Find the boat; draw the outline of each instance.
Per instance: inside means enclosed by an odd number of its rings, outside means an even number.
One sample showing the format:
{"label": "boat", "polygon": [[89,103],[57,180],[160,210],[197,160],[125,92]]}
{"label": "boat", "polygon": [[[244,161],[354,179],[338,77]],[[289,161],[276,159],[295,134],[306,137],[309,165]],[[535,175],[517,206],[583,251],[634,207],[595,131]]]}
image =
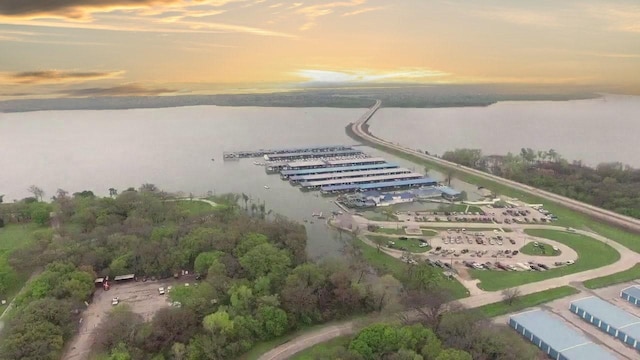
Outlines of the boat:
{"label": "boat", "polygon": [[325,219],[325,217],[321,211],[318,216],[317,215],[318,219]]}
{"label": "boat", "polygon": [[211,161],[215,161],[215,158],[211,158]]}
{"label": "boat", "polygon": [[270,189],[270,187],[266,185],[263,187],[266,189]]}
{"label": "boat", "polygon": [[316,212],[312,213],[313,218],[314,217],[317,217],[321,215],[322,213],[323,212],[317,213]]}

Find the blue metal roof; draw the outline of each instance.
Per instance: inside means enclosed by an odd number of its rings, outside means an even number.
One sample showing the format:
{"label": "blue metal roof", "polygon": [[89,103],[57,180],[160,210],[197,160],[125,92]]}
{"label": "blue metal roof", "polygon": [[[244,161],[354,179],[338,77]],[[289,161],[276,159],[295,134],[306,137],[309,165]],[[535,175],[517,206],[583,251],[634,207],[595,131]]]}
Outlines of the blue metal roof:
{"label": "blue metal roof", "polygon": [[397,174],[406,173],[410,173],[411,170],[404,168],[389,168],[385,169],[376,169],[355,171],[341,172],[335,172],[319,174],[302,175],[290,176],[288,180],[297,181],[320,181],[324,179],[333,179],[349,177],[360,177]]}
{"label": "blue metal roof", "polygon": [[573,301],[571,304],[583,310],[589,314],[601,320],[616,329],[624,332],[628,335],[640,341],[640,318],[608,302],[597,297],[589,297]]}
{"label": "blue metal roof", "polygon": [[363,153],[359,150],[348,149],[344,150],[340,150],[319,152],[303,152],[281,153],[267,154],[268,159],[273,160],[282,158],[284,159],[288,158],[301,157],[307,157],[312,155],[315,157],[329,157],[339,155],[353,155]]}
{"label": "blue metal roof", "polygon": [[390,163],[384,163],[380,164],[374,164],[360,165],[348,166],[332,167],[312,169],[296,170],[285,170],[281,172],[282,175],[289,176],[301,176],[306,175],[327,173],[338,172],[357,171],[362,170],[369,170],[391,168],[397,168],[398,165]]}
{"label": "blue metal roof", "polygon": [[640,299],[640,286],[632,286],[622,290],[622,293],[635,297],[635,298]]}
{"label": "blue metal roof", "polygon": [[367,184],[354,185],[336,185],[322,186],[321,189],[323,191],[342,191],[355,189],[364,190],[368,190],[381,188],[394,187],[404,186],[423,185],[432,185],[438,182],[434,179],[428,178],[421,178],[419,179],[403,180],[383,182]]}
{"label": "blue metal roof", "polygon": [[561,320],[545,311],[537,309],[525,312],[511,316],[510,319],[514,321],[548,345],[556,351],[561,353],[569,359],[574,360],[615,360],[617,358],[601,347],[593,343],[583,335],[570,327]]}

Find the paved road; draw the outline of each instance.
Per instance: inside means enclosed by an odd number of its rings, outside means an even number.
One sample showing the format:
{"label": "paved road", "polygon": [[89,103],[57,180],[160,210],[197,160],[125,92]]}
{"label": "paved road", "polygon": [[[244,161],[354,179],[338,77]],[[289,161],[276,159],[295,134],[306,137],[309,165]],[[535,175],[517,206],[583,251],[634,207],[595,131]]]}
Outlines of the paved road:
{"label": "paved road", "polygon": [[[519,189],[603,220],[635,230],[640,232],[640,221],[554,194],[468,168],[389,143],[364,132],[361,126],[367,122],[382,103],[378,100],[375,105],[352,126],[352,130],[359,136],[375,143],[451,167],[455,167],[457,171],[461,171],[498,182]],[[629,269],[640,261],[640,255],[630,250],[622,245],[603,236],[583,230],[576,230],[575,232],[608,244],[621,254],[620,260],[613,264],[596,269],[527,284],[518,287],[522,295],[533,293],[566,285],[572,282],[580,282],[596,277],[603,276]],[[324,327],[294,339],[262,355],[259,360],[284,360],[305,349],[339,336],[355,333],[357,329],[356,325],[352,320],[339,325]],[[390,223],[370,221],[359,217],[354,219],[358,227],[371,223],[380,225],[395,226],[421,226],[451,228],[458,227],[479,228],[494,228],[500,225],[492,224],[460,223],[422,223],[414,222]],[[467,308],[474,308],[503,300],[501,291],[495,292],[474,292],[470,297],[456,301]],[[519,229],[538,229],[565,230],[565,228],[551,225],[531,224],[516,224]]]}
{"label": "paved road", "polygon": [[[573,282],[581,282],[592,278],[616,273],[630,268],[640,261],[640,255],[613,241],[601,235],[577,229],[576,233],[591,237],[599,241],[606,243],[618,251],[621,255],[620,260],[613,264],[596,269],[586,271],[527,284],[518,287],[522,295],[534,293],[566,285]],[[322,328],[294,339],[262,355],[259,360],[283,360],[307,348],[343,335],[353,334],[358,330],[355,322],[349,321],[339,325]],[[496,302],[502,301],[502,290],[492,292],[473,292],[471,296],[455,302],[467,308],[473,308]],[[565,230],[564,227],[536,224],[517,224],[524,229],[534,229]],[[359,228],[362,224],[366,229],[366,224],[371,223],[380,225],[385,224],[395,226],[396,223],[389,223],[370,221],[361,217],[354,217]],[[454,227],[482,227],[495,228],[495,224],[456,223]],[[429,227],[453,227],[454,224],[446,223],[429,223]],[[406,225],[410,222],[397,223]],[[400,253],[391,255],[399,257]],[[374,245],[366,241],[370,245]]]}
{"label": "paved road", "polygon": [[468,174],[497,182],[556,203],[571,209],[599,219],[640,233],[640,220],[626,216],[572,199],[526,185],[490,174],[474,169],[463,166],[432,156],[395,144],[377,137],[365,131],[363,127],[381,105],[381,101],[377,100],[375,105],[356,122],[352,124],[352,131],[359,137],[363,139],[391,149],[415,156]]}

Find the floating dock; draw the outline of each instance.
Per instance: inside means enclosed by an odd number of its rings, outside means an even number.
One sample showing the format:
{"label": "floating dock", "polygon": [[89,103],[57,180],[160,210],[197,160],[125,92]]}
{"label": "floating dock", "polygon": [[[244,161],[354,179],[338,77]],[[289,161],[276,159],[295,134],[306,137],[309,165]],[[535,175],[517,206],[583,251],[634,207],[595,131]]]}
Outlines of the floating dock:
{"label": "floating dock", "polygon": [[370,164],[381,164],[387,162],[382,158],[372,158],[364,157],[358,158],[354,157],[349,159],[317,160],[290,162],[281,162],[267,165],[265,168],[266,174],[274,174],[282,171],[295,170],[293,171],[299,170],[318,169],[330,167],[363,165]]}
{"label": "floating dock", "polygon": [[301,187],[301,190],[305,191],[316,190],[320,190],[322,187],[336,185],[345,185],[368,184],[380,182],[384,182],[417,179],[423,178],[423,175],[418,173],[407,173],[403,174],[387,175],[364,177],[353,177],[322,181],[313,181],[300,183]]}
{"label": "floating dock", "polygon": [[310,151],[296,152],[292,152],[273,154],[264,154],[264,161],[286,161],[306,159],[337,157],[352,156],[361,155],[362,151],[353,149],[348,149],[340,150],[317,152]]}
{"label": "floating dock", "polygon": [[327,145],[323,146],[308,147],[292,148],[266,149],[243,151],[237,151],[223,152],[223,160],[235,160],[243,158],[251,158],[264,157],[265,155],[272,154],[299,153],[309,152],[316,153],[347,150],[353,150],[354,145]]}
{"label": "floating dock", "polygon": [[[379,164],[352,165],[344,166],[335,166],[320,168],[309,169],[299,170],[283,170],[280,174],[282,179],[286,180],[293,177],[300,176],[313,175],[329,173],[335,173],[350,172],[368,170],[385,169],[398,168],[399,166],[395,164],[389,163],[381,163]],[[385,159],[377,158],[369,158],[375,160],[379,159],[383,161]]]}
{"label": "floating dock", "polygon": [[390,175],[405,174],[412,173],[411,170],[404,168],[393,168],[389,169],[381,169],[357,171],[345,172],[335,172],[322,174],[289,176],[289,182],[293,185],[297,185],[301,183],[339,179],[346,178],[355,178],[359,177],[364,178],[377,176]]}
{"label": "floating dock", "polygon": [[320,188],[322,195],[326,196],[345,193],[349,193],[359,191],[366,191],[370,190],[387,191],[402,189],[437,185],[437,181],[429,178],[418,178],[416,179],[400,180],[381,182],[377,182],[361,184],[328,185],[323,186]]}

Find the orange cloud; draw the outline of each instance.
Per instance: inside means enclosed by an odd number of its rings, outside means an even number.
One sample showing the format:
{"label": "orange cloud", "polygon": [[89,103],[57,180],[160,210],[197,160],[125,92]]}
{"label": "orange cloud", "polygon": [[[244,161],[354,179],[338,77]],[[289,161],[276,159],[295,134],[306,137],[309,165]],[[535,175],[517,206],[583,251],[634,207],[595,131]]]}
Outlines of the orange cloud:
{"label": "orange cloud", "polygon": [[117,77],[123,73],[122,71],[102,72],[81,72],[67,71],[47,70],[45,71],[32,71],[9,73],[0,73],[0,79],[8,83],[19,84],[35,84],[58,83],[83,82],[113,78]]}

